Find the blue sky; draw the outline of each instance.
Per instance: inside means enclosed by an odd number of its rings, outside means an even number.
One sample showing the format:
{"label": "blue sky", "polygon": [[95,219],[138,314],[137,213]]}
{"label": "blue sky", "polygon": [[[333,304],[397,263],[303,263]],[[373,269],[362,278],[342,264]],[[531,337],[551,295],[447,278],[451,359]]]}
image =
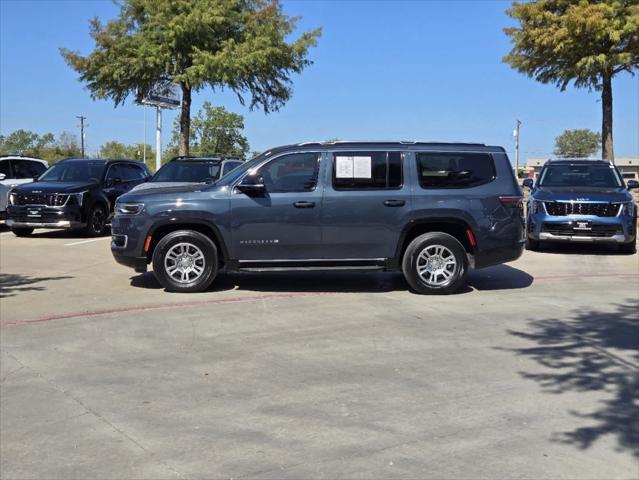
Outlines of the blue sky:
{"label": "blue sky", "polygon": [[[194,112],[207,100],[245,116],[246,131],[252,150],[260,151],[276,145],[302,141],[333,139],[396,139],[480,142],[505,146],[514,162],[512,131],[517,117],[523,121],[521,137],[522,158],[550,156],[555,137],[567,128],[587,128],[600,131],[601,107],[598,92],[570,88],[563,93],[553,86],[540,84],[510,69],[500,59],[509,51],[509,42],[501,29],[512,22],[504,13],[510,1],[362,1],[318,0],[314,1],[284,1],[286,13],[301,16],[300,30],[323,26],[323,34],[311,55],[314,64],[294,80],[294,95],[281,111],[267,115],[241,106],[233,93],[204,90],[194,96]],[[64,46],[87,54],[93,46],[88,33],[88,19],[96,15],[106,21],[118,13],[111,0],[75,1],[26,1],[0,0],[0,131],[3,135],[20,128],[44,132],[78,131],[77,114],[88,116],[87,149],[90,154],[109,139],[133,144],[144,140],[144,109],[131,103],[115,109],[110,101],[93,101],[75,74],[63,61],[57,49]],[[616,156],[639,156],[639,77],[622,74],[614,82],[614,135]],[[165,111],[163,139],[166,145],[176,111]],[[147,143],[154,143],[154,114],[148,109]]]}

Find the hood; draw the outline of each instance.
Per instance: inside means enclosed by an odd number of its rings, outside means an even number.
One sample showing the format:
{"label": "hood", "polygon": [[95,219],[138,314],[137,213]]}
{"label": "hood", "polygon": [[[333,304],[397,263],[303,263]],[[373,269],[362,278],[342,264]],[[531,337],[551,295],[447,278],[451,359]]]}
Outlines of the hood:
{"label": "hood", "polygon": [[181,196],[181,194],[185,194],[197,192],[202,192],[205,188],[207,191],[211,190],[212,185],[201,183],[185,183],[181,182],[177,183],[171,182],[150,182],[139,186],[144,188],[135,188],[120,197],[117,201],[134,201],[163,200]]}
{"label": "hood", "polygon": [[88,182],[34,182],[21,185],[14,188],[15,191],[26,194],[39,193],[49,194],[54,193],[77,193],[97,186],[99,183],[86,181]]}
{"label": "hood", "polygon": [[632,200],[631,194],[623,188],[604,188],[582,187],[539,187],[533,194],[533,199],[544,201],[564,201],[587,202],[608,202],[613,203],[624,202]]}
{"label": "hood", "polygon": [[146,191],[153,190],[149,193],[164,192],[178,192],[182,190],[180,189],[186,188],[186,191],[192,191],[190,187],[196,186],[196,185],[201,187],[203,185],[201,183],[191,182],[156,182],[151,181],[144,183],[140,184],[131,189],[131,192],[138,192],[144,190]]}

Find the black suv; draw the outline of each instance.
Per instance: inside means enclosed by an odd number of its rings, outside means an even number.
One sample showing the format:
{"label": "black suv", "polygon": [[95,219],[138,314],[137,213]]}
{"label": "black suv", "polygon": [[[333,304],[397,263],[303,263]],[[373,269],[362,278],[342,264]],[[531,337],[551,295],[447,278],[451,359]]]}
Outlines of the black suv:
{"label": "black suv", "polygon": [[160,283],[168,290],[187,292],[207,289],[219,271],[341,270],[401,270],[414,290],[421,293],[451,293],[464,284],[469,268],[481,268],[518,259],[523,250],[525,236],[521,192],[504,148],[477,144],[455,144],[403,142],[332,142],[297,144],[273,149],[238,167],[212,185],[200,184],[174,188],[153,188],[127,194],[118,199],[112,224],[112,252],[117,261],[143,273],[150,262]]}
{"label": "black suv", "polygon": [[104,233],[106,221],[117,198],[130,190],[135,186],[148,180],[150,173],[145,164],[136,161],[119,159],[68,159],[56,163],[31,183],[18,186],[10,191],[6,224],[16,236],[26,236],[31,234],[35,228],[83,229],[90,236],[97,236]]}

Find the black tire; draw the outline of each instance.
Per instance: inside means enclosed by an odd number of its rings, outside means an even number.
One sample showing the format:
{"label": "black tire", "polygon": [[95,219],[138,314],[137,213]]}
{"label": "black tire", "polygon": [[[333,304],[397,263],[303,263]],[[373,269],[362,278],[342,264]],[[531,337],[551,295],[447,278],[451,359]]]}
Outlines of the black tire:
{"label": "black tire", "polygon": [[[200,232],[189,230],[180,230],[170,233],[160,240],[153,253],[153,271],[158,281],[167,291],[178,292],[200,292],[208,288],[215,278],[218,270],[218,253],[215,243],[208,237]],[[193,270],[186,273],[179,267],[174,273],[181,276],[186,275],[186,280],[179,280],[168,272],[164,264],[171,264],[172,259],[167,260],[167,255],[174,256],[180,245],[192,245],[187,253],[193,261],[192,265],[197,264],[203,271],[196,277],[197,272]],[[197,255],[198,248],[202,257],[202,262]],[[178,266],[177,260],[172,265]],[[191,280],[191,273],[194,277]]]}
{"label": "black tire", "polygon": [[[407,248],[402,260],[402,268],[404,276],[412,289],[421,294],[434,294],[443,295],[453,293],[465,284],[469,266],[466,252],[463,245],[455,238],[448,234],[440,232],[430,232],[419,236],[412,241]],[[444,273],[440,274],[430,273],[436,275],[434,283],[442,283],[438,286],[427,282],[419,275],[418,267],[425,268],[427,262],[422,255],[427,249],[432,248],[431,253],[435,253],[438,246],[444,247],[444,255],[439,255],[440,259],[447,260],[452,256],[455,262],[453,269],[449,270],[445,266],[441,269],[449,272],[450,278],[443,278],[441,282],[436,282],[437,278],[444,277]]]}
{"label": "black tire", "polygon": [[17,227],[15,228],[11,228],[11,230],[14,235],[18,237],[25,237],[29,236],[33,233],[34,229],[35,228],[25,228]]}
{"label": "black tire", "polygon": [[85,234],[90,237],[97,237],[105,234],[106,225],[107,213],[105,209],[102,205],[97,204],[92,207],[87,217],[87,224],[84,230]]}
{"label": "black tire", "polygon": [[535,251],[539,250],[540,246],[540,241],[527,237],[526,240],[525,247],[526,249],[531,251]]}
{"label": "black tire", "polygon": [[628,254],[635,254],[637,251],[636,245],[637,243],[636,237],[635,240],[631,242],[620,244],[618,248],[621,253]]}

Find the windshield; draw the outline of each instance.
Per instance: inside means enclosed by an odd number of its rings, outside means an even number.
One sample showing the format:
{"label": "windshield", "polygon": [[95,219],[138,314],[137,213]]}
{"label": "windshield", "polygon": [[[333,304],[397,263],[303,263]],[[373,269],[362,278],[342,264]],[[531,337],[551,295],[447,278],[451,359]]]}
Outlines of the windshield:
{"label": "windshield", "polygon": [[594,165],[581,165],[553,165],[546,167],[542,173],[539,183],[540,187],[587,187],[618,188],[623,185],[615,168],[609,165],[596,164]]}
{"label": "windshield", "polygon": [[151,180],[151,182],[188,182],[197,183],[212,182],[219,178],[220,170],[220,162],[202,162],[180,161],[174,161],[165,165],[158,170]]}
{"label": "windshield", "polygon": [[84,161],[73,161],[71,162],[61,162],[53,165],[38,178],[39,181],[62,182],[84,182],[91,181],[96,183],[101,181],[105,168],[106,162]]}

